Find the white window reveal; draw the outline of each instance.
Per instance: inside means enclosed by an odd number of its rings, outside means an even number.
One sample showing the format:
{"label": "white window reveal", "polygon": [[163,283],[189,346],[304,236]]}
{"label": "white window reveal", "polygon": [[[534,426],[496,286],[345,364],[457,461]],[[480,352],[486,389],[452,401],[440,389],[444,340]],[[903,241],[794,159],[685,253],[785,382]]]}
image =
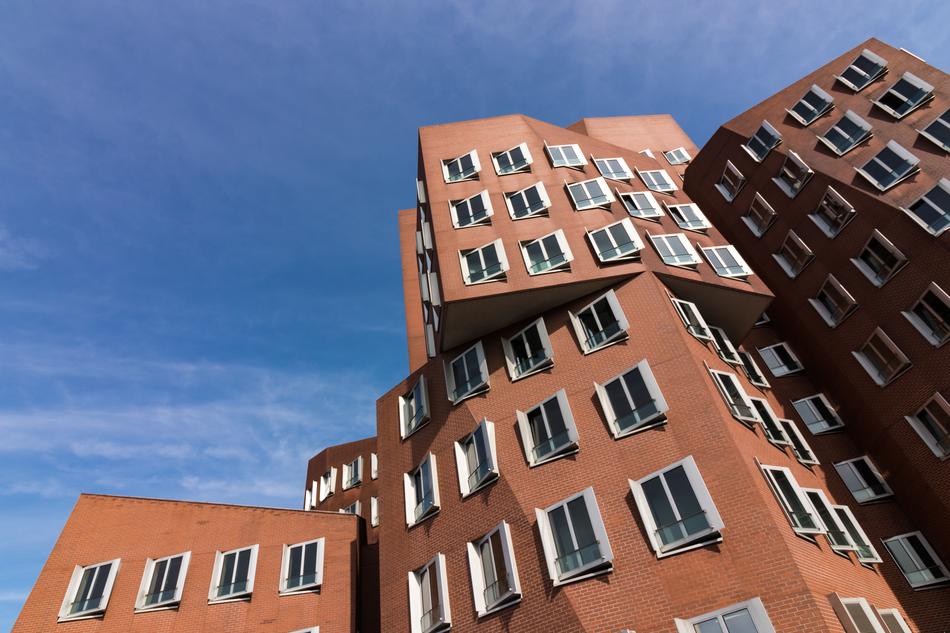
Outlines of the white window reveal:
{"label": "white window reveal", "polygon": [[644,192],[623,192],[619,193],[620,199],[628,212],[631,216],[646,219],[652,219],[661,217],[663,213],[658,203],[651,192],[646,191]]}
{"label": "white window reveal", "polygon": [[865,503],[893,496],[893,492],[887,484],[878,470],[867,456],[863,456],[834,464],[836,470],[858,503]]}
{"label": "white window reveal", "polygon": [[829,185],[817,208],[809,217],[822,231],[828,237],[832,239],[838,235],[844,227],[855,215],[854,207]]}
{"label": "white window reveal", "polygon": [[401,437],[404,439],[413,433],[430,419],[427,381],[425,375],[420,375],[410,391],[399,398],[400,414],[400,425]]}
{"label": "white window reveal", "polygon": [[678,190],[668,173],[664,170],[649,170],[645,171],[637,170],[639,176],[649,190],[660,192],[670,192]]}
{"label": "white window reveal", "polygon": [[755,409],[767,440],[773,444],[780,445],[789,445],[790,441],[783,426],[767,401],[760,398],[749,398]]}
{"label": "white window reveal", "polygon": [[377,453],[373,452],[370,459],[371,463],[370,472],[371,479],[376,480],[378,477],[378,460]]}
{"label": "white window reveal", "polygon": [[595,383],[595,390],[611,431],[616,439],[627,435],[665,422],[668,406],[648,362],[644,359],[627,371],[606,381],[602,384]]}
{"label": "white window reveal", "polygon": [[810,303],[829,326],[834,328],[858,308],[857,303],[853,296],[830,274],[814,298],[809,299]]}
{"label": "white window reveal", "polygon": [[578,311],[569,313],[576,335],[585,354],[601,349],[611,344],[626,338],[629,325],[614,291],[610,290],[590,304]]}
{"label": "white window reveal", "polygon": [[860,350],[852,352],[853,356],[868,373],[876,384],[883,387],[887,385],[910,367],[911,363],[907,357],[881,329],[877,328],[871,335]]}
{"label": "white window reveal", "polygon": [[647,232],[647,236],[661,257],[663,261],[667,265],[692,268],[698,265],[701,260],[685,235],[681,233],[654,235]]}
{"label": "white window reveal", "polygon": [[857,521],[853,513],[848,506],[842,505],[834,505],[833,507],[838,519],[845,529],[853,545],[855,546],[858,559],[862,564],[868,564],[881,563],[882,559]]}
{"label": "white window reveal", "polygon": [[833,608],[846,633],[888,633],[883,627],[871,606],[865,598],[856,598],[842,597],[835,593],[831,593],[829,599]]}
{"label": "white window reveal", "polygon": [[736,349],[724,330],[716,326],[708,326],[712,336],[713,343],[718,355],[725,361],[734,365],[741,365],[742,361],[739,357]]}
{"label": "white window reveal", "polygon": [[552,146],[545,144],[545,148],[554,167],[578,167],[588,164],[579,145],[574,144],[564,145],[556,145]]}
{"label": "white window reveal", "polygon": [[633,173],[622,156],[617,158],[593,159],[595,164],[601,175],[605,178],[616,180],[627,180],[633,177]]}
{"label": "white window reveal", "polygon": [[484,616],[515,604],[521,600],[522,593],[513,548],[509,523],[503,522],[489,533],[474,542],[468,542],[467,547],[474,600],[478,617]]}
{"label": "white window reveal", "polygon": [[439,553],[424,566],[408,573],[409,607],[411,625],[410,629],[411,633],[435,633],[449,630],[451,626],[451,615],[447,582],[445,556]]}
{"label": "white window reveal", "polygon": [[950,227],[950,179],[942,178],[936,186],[906,208],[901,207],[913,220],[930,233],[936,236],[940,235]]}
{"label": "white window reveal", "polygon": [[420,464],[412,471],[404,474],[405,514],[407,526],[411,527],[435,515],[440,510],[440,500],[436,456],[430,452]]}
{"label": "white window reveal", "polygon": [[773,177],[773,181],[788,197],[793,198],[801,191],[814,174],[813,170],[794,152],[789,150],[783,164],[776,177]]}
{"label": "white window reveal", "polygon": [[306,542],[283,546],[283,552],[281,573],[280,594],[286,594],[317,590],[322,583],[325,548],[325,537]]}
{"label": "white window reveal", "polygon": [[361,502],[358,500],[340,509],[339,512],[342,514],[361,515]]}
{"label": "white window reveal", "polygon": [[856,92],[860,91],[883,74],[887,66],[886,60],[865,48],[860,55],[836,78]]}
{"label": "white window reveal", "polygon": [[885,236],[875,229],[865,246],[856,258],[852,258],[851,262],[876,286],[881,287],[896,275],[899,270],[907,263],[907,259]]}
{"label": "white window reveal", "polygon": [[708,326],[698,308],[694,303],[671,297],[671,300],[676,310],[690,334],[699,339],[706,340],[712,340],[712,334]]}
{"label": "white window reveal", "polygon": [[803,492],[814,510],[825,535],[833,550],[838,552],[855,551],[856,547],[852,542],[844,526],[824,492],[820,489],[804,488]]}
{"label": "white window reveal", "polygon": [[809,125],[831,109],[833,105],[833,97],[816,85],[813,84],[807,93],[794,105],[785,111],[803,126],[807,127]]}
{"label": "white window reveal", "polygon": [[578,433],[565,390],[562,389],[526,412],[516,411],[518,425],[529,465],[533,467],[578,451]]}
{"label": "white window reveal", "polygon": [[721,245],[719,246],[700,247],[701,251],[715,271],[719,276],[729,278],[745,278],[753,274],[752,271],[739,254],[733,245]]}
{"label": "white window reveal", "polygon": [[820,463],[818,459],[805,438],[797,426],[792,420],[784,419],[779,419],[778,421],[788,439],[796,459],[801,463],[807,465],[815,465]]}
{"label": "white window reveal", "polygon": [[825,396],[819,393],[808,397],[793,401],[792,404],[810,432],[816,435],[842,428],[844,424],[839,417]]}
{"label": "white window reveal", "polygon": [[685,204],[667,204],[666,206],[670,215],[676,222],[680,228],[697,231],[704,231],[710,228],[711,224],[695,203],[687,203]]}
{"label": "white window reveal", "polygon": [[745,602],[734,604],[727,607],[686,620],[674,619],[678,633],[776,633],[760,598],[754,598]]}
{"label": "white window reveal", "polygon": [[476,151],[474,150],[455,158],[442,161],[442,169],[444,178],[447,183],[457,182],[476,178],[481,169],[480,162]]}
{"label": "white window reveal", "polygon": [[922,130],[918,130],[921,135],[941,148],[946,152],[950,152],[950,109],[948,109],[936,119]]}
{"label": "white window reveal", "polygon": [[909,72],[905,72],[900,79],[873,103],[896,119],[901,119],[933,98],[933,86]]}
{"label": "white window reveal", "polygon": [[472,494],[498,479],[499,473],[494,424],[485,418],[473,432],[461,440],[454,443],[457,468],[461,493],[463,498]]}
{"label": "white window reveal", "polygon": [[379,502],[378,497],[374,496],[371,499],[371,515],[370,522],[372,527],[379,527]]}
{"label": "white window reveal", "polygon": [[680,147],[667,151],[663,152],[665,158],[670,165],[678,165],[688,163],[691,159],[690,155],[684,147]]}
{"label": "white window reveal", "polygon": [[337,468],[332,467],[321,476],[319,487],[319,502],[321,503],[335,493],[335,489],[337,476]]}
{"label": "white window reveal", "polygon": [[479,193],[466,199],[450,201],[449,205],[453,226],[457,228],[487,224],[493,214],[493,210],[487,189]]}
{"label": "white window reveal", "polygon": [[786,342],[781,342],[773,345],[758,349],[759,354],[774,376],[779,377],[797,373],[803,371],[803,366],[797,357],[792,351]]}
{"label": "white window reveal", "polygon": [[756,192],[748,211],[741,218],[746,225],[756,237],[761,237],[775,221],[777,214],[771,205],[757,192]]}
{"label": "white window reveal", "polygon": [[144,573],[135,604],[136,611],[165,608],[175,605],[180,602],[190,560],[191,552],[186,552],[177,555],[156,559],[147,559]]}
{"label": "white window reveal", "polygon": [[761,465],[762,470],[783,511],[795,532],[801,534],[820,534],[823,530],[809,502],[794,476],[788,468],[768,465]]}
{"label": "white window reveal", "polygon": [[919,159],[896,142],[891,139],[883,149],[862,167],[855,167],[857,172],[880,191],[885,191],[919,171]]}
{"label": "white window reveal", "polygon": [[942,460],[946,460],[950,455],[950,403],[939,393],[935,393],[931,399],[912,416],[906,416],[907,421],[930,448],[934,455]]}
{"label": "white window reveal", "polygon": [[796,278],[809,263],[814,260],[814,255],[812,251],[798,235],[791,229],[777,252],[773,253],[773,257],[786,274],[791,278]]}
{"label": "white window reveal", "polygon": [[492,153],[492,158],[497,175],[503,175],[530,171],[530,166],[533,162],[531,154],[526,144],[522,143],[503,152]]}
{"label": "white window reveal", "polygon": [[362,456],[358,456],[357,458],[343,466],[343,491],[357,486],[362,482],[363,460]]}
{"label": "white window reveal", "polygon": [[620,221],[592,231],[587,231],[588,238],[592,245],[599,260],[604,263],[634,259],[639,259],[639,253],[643,248],[643,244],[629,218],[625,218]]}
{"label": "white window reveal", "polygon": [[751,383],[756,386],[766,388],[770,386],[768,381],[753,359],[752,355],[744,351],[738,351],[738,355],[743,367],[744,372]]}
{"label": "white window reveal", "polygon": [[885,626],[888,633],[913,633],[913,632],[899,611],[893,608],[885,609],[877,608],[878,615]]}
{"label": "white window reveal", "polygon": [[545,509],[535,509],[540,534],[549,575],[556,586],[608,572],[612,569],[613,555],[593,490],[588,488]]}
{"label": "white window reveal", "polygon": [[543,370],[553,365],[553,351],[543,318],[540,318],[509,338],[501,338],[508,368],[512,381],[520,379]]}
{"label": "white window reveal", "polygon": [[761,125],[742,147],[749,153],[756,162],[761,162],[768,154],[773,149],[781,142],[782,138],[781,134],[770,124],[767,121],[763,120]]}
{"label": "white window reveal", "polygon": [[849,109],[840,120],[822,135],[817,138],[833,152],[841,157],[871,137],[872,126],[866,121]]}
{"label": "white window reveal", "polygon": [[709,369],[711,375],[731,413],[736,419],[750,425],[759,421],[754,405],[744,390],[735,374]]}
{"label": "white window reveal", "polygon": [[746,179],[742,174],[731,162],[727,160],[722,174],[718,182],[715,187],[727,201],[733,201],[744,186]]}
{"label": "white window reveal", "polygon": [[209,602],[215,602],[239,599],[247,599],[253,591],[259,545],[252,546],[223,552],[219,551],[215,553],[215,558],[211,586],[209,590]]}
{"label": "white window reveal", "polygon": [[567,270],[571,269],[569,265],[574,258],[563,230],[559,229],[551,233],[533,240],[519,242],[525,264],[530,275],[534,275]]}
{"label": "white window reveal", "polygon": [[504,194],[509,214],[515,220],[544,215],[552,205],[543,183],[539,181],[533,185],[518,191]]}
{"label": "white window reveal", "polygon": [[885,540],[884,544],[911,586],[916,589],[944,583],[950,581],[950,573],[920,531],[895,536]]}
{"label": "white window reveal", "polygon": [[119,567],[120,559],[84,566],[77,565],[74,569],[59,613],[58,622],[98,616],[105,613]]}
{"label": "white window reveal", "polygon": [[566,185],[570,196],[574,205],[576,210],[584,210],[594,208],[607,206],[615,199],[603,176],[593,179],[572,183]]}
{"label": "white window reveal", "polygon": [[469,285],[491,281],[503,280],[509,269],[509,265],[501,238],[478,248],[459,251],[459,255],[464,283]]}
{"label": "white window reveal", "polygon": [[489,390],[489,375],[483,347],[480,340],[449,362],[444,363],[447,395],[454,405],[467,398]]}

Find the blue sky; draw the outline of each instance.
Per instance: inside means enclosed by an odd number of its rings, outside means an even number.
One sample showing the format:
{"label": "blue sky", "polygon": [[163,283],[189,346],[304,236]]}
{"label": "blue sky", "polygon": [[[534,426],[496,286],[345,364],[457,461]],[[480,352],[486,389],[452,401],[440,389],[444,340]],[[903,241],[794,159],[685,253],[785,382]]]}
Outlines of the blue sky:
{"label": "blue sky", "polygon": [[406,364],[395,210],[413,204],[417,126],[519,111],[561,125],[589,116],[671,112],[700,145],[716,126],[871,35],[915,52],[940,68],[950,69],[950,5],[944,2],[649,2],[324,2],[205,0],[34,2],[0,5],[0,567],[0,630],[10,628],[79,492],[84,491],[298,507],[307,458],[324,446],[374,433],[374,399],[404,375]]}

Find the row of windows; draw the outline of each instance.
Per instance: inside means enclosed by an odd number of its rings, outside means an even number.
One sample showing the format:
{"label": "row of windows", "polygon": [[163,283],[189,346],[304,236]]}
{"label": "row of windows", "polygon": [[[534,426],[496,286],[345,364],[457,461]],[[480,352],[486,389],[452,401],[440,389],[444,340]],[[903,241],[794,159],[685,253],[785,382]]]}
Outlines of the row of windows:
{"label": "row of windows", "polygon": [[[311,487],[305,491],[304,510],[311,510],[336,493],[337,467],[331,467],[317,480],[312,481]],[[362,479],[364,456],[358,456],[352,461],[343,465],[342,490],[346,490],[360,486]],[[378,498],[374,496],[370,499],[370,514],[369,519],[371,526],[377,527],[379,523],[379,515]],[[362,516],[363,512],[361,500],[357,500],[340,510],[341,513],[352,514]],[[376,453],[370,453],[370,477],[374,480],[378,478],[378,459]]]}

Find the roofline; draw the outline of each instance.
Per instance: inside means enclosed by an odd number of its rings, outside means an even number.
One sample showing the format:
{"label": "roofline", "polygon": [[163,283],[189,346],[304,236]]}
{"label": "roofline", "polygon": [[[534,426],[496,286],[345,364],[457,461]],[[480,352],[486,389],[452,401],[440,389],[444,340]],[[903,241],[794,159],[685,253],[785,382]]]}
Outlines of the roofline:
{"label": "roofline", "polygon": [[84,499],[128,500],[133,501],[143,501],[153,503],[181,504],[205,506],[211,506],[283,512],[314,514],[345,517],[349,516],[356,517],[356,515],[331,511],[284,508],[269,506],[256,506],[244,504],[237,504],[188,500],[166,499],[136,496],[114,495],[99,493],[80,493],[77,503]]}

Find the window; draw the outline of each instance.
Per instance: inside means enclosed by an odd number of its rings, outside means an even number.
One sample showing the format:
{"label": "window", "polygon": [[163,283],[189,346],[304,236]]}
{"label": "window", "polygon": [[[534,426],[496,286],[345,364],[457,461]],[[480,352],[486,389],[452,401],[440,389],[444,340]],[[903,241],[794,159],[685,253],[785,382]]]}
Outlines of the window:
{"label": "window", "polygon": [[843,320],[857,309],[857,304],[855,298],[830,274],[814,298],[810,298],[809,302],[829,326],[833,328],[840,324]]}
{"label": "window", "polygon": [[630,480],[630,487],[652,546],[658,557],[662,557],[720,540],[720,531],[723,527],[723,522],[691,455],[682,460],[636,481]]}
{"label": "window", "polygon": [[793,474],[788,468],[768,465],[761,465],[762,470],[783,511],[795,532],[801,534],[816,534],[822,532],[818,519],[813,512],[809,503]]}
{"label": "window", "polygon": [[359,456],[351,462],[343,465],[343,491],[357,486],[361,483],[362,473],[363,457]]}
{"label": "window", "polygon": [[486,224],[490,222],[490,218],[493,214],[493,210],[487,189],[483,191],[469,198],[451,201],[449,205],[453,226],[457,228]]}
{"label": "window", "polygon": [[283,546],[280,590],[281,594],[296,593],[318,589],[322,583],[325,542],[324,537],[306,542]]}
{"label": "window", "polygon": [[464,283],[468,285],[496,280],[503,280],[509,268],[507,257],[501,239],[496,240],[478,248],[459,251]]}
{"label": "window", "polygon": [[440,503],[436,456],[430,452],[415,470],[404,474],[405,509],[407,526],[411,527],[436,514],[440,508]]}
{"label": "window", "polygon": [[771,322],[770,318],[765,311],[763,311],[756,322],[754,323],[754,327],[765,325]]}
{"label": "window", "polygon": [[841,597],[836,593],[831,593],[829,599],[838,618],[847,633],[887,633],[877,618],[873,609],[865,598],[847,598]]}
{"label": "window", "polygon": [[690,161],[691,157],[684,147],[680,147],[678,148],[663,152],[665,158],[670,165],[678,165],[686,163]]}
{"label": "window", "polygon": [[855,547],[858,560],[864,564],[880,563],[882,560],[876,550],[871,544],[867,536],[857,521],[849,507],[844,505],[832,505],[838,519],[843,526]]}
{"label": "window", "polygon": [[579,146],[574,143],[569,145],[558,145],[554,146],[544,145],[554,167],[576,167],[586,165],[587,162]]}
{"label": "window", "polygon": [[574,258],[563,230],[559,229],[557,231],[531,241],[521,241],[520,245],[525,264],[530,275],[534,275],[551,272],[569,270],[569,264]]}
{"label": "window", "polygon": [[675,619],[677,633],[776,633],[769,619],[761,599],[753,599],[687,620]]}
{"label": "window", "polygon": [[411,628],[411,633],[432,633],[449,630],[451,626],[451,616],[447,583],[445,557],[440,552],[424,566],[408,574]]}
{"label": "window", "polygon": [[795,423],[791,420],[779,418],[778,421],[784,432],[785,437],[787,438],[791,446],[796,459],[801,463],[807,465],[812,465],[819,464],[819,460],[814,453]]}
{"label": "window", "polygon": [[377,455],[374,451],[371,455],[371,479],[376,480],[378,477],[378,459]]}
{"label": "window", "polygon": [[875,230],[856,259],[852,257],[851,262],[876,286],[881,287],[890,280],[907,262],[906,257],[885,237],[879,231]]}
{"label": "window", "polygon": [[757,349],[760,355],[774,376],[779,377],[799,372],[803,370],[803,366],[787,344],[783,342]]}
{"label": "window", "polygon": [[620,199],[630,215],[634,217],[645,218],[660,218],[663,214],[659,204],[650,192],[620,192]]}
{"label": "window", "polygon": [[891,139],[881,151],[861,168],[855,168],[857,172],[880,191],[885,191],[918,171],[919,159]]}
{"label": "window", "polygon": [[722,175],[716,185],[716,189],[721,193],[726,200],[731,201],[735,199],[745,183],[746,179],[730,161],[727,161]]}
{"label": "window", "polygon": [[449,363],[444,364],[446,380],[447,395],[454,405],[468,397],[489,390],[489,376],[483,347],[480,341],[456,357]]}
{"label": "window", "polygon": [[841,119],[822,135],[817,138],[834,153],[841,156],[847,153],[871,136],[871,125],[852,111],[848,110]]}
{"label": "window", "polygon": [[332,467],[322,475],[320,480],[319,499],[320,504],[330,496],[334,494],[336,481],[337,469]]}
{"label": "window", "polygon": [[568,191],[576,209],[582,210],[605,206],[614,200],[613,195],[603,178],[600,177],[580,182],[567,184]]}
{"label": "window", "polygon": [[775,184],[790,198],[794,198],[801,190],[810,179],[814,173],[795,152],[789,150],[782,167],[777,176],[772,179]]}
{"label": "window", "polygon": [[404,440],[429,420],[429,410],[427,386],[427,381],[425,375],[420,375],[410,391],[399,398],[400,414],[400,426],[401,436]]}
{"label": "window", "polygon": [[864,503],[892,496],[893,492],[885,482],[882,476],[867,456],[861,457],[836,463],[835,468],[853,496],[858,503]]}
{"label": "window", "polygon": [[135,607],[136,611],[168,607],[180,602],[191,553],[187,552],[177,555],[156,559],[147,559],[141,585],[136,600]]}
{"label": "window", "polygon": [[933,282],[910,310],[902,313],[931,344],[938,347],[950,340],[950,296]]}
{"label": "window", "polygon": [[876,384],[883,386],[888,384],[904,371],[910,367],[910,361],[885,333],[878,327],[868,339],[860,350],[852,353],[855,358],[869,374]]}
{"label": "window", "polygon": [[901,119],[924,103],[933,98],[933,86],[909,72],[905,72],[899,80],[873,103],[896,119]]}
{"label": "window", "polygon": [[887,61],[865,48],[860,55],[836,78],[856,92],[860,91],[883,74],[887,66]]}
{"label": "window", "polygon": [[773,257],[787,275],[791,278],[796,278],[807,265],[814,259],[814,255],[811,250],[794,231],[790,230],[782,244],[777,252],[773,254]]}
{"label": "window", "polygon": [[936,186],[908,207],[901,209],[923,228],[934,235],[941,235],[950,225],[950,179],[942,178]]}
{"label": "window", "polygon": [[660,192],[670,192],[678,190],[668,174],[665,170],[654,170],[642,171],[638,170],[638,174],[649,190]]}
{"label": "window", "polygon": [[58,617],[59,621],[79,619],[101,615],[105,612],[120,563],[120,558],[111,561],[85,566],[75,566]]}
{"label": "window", "polygon": [[950,457],[950,405],[940,393],[936,393],[914,416],[906,416],[906,419],[938,458],[943,459]]}
{"label": "window", "polygon": [[535,509],[544,552],[550,577],[556,586],[611,571],[613,555],[592,488],[587,489],[545,509]]}
{"label": "window", "polygon": [[516,411],[518,425],[529,465],[533,467],[571,453],[578,451],[578,434],[572,413],[567,398],[566,393],[563,389],[526,412]]}
{"label": "window", "polygon": [[671,297],[672,302],[690,334],[697,338],[705,340],[712,340],[712,335],[709,328],[696,305],[690,302]]}
{"label": "window", "polygon": [[624,159],[619,158],[594,159],[594,163],[603,177],[616,180],[626,180],[632,178],[633,174]]}
{"label": "window", "polygon": [[714,346],[719,356],[725,361],[731,364],[741,365],[742,361],[738,356],[737,350],[729,339],[725,331],[718,327],[714,326],[709,326]]}
{"label": "window", "polygon": [[901,614],[897,609],[877,609],[877,612],[886,629],[886,633],[913,633]]}
{"label": "window", "polygon": [[509,372],[512,382],[542,370],[553,365],[553,352],[543,319],[542,317],[508,339],[502,337],[502,341]]}
{"label": "window", "polygon": [[758,418],[752,403],[734,374],[712,369],[708,370],[734,418],[749,424],[758,422]]}
{"label": "window", "polygon": [[854,208],[839,194],[833,188],[829,186],[815,211],[809,217],[822,231],[828,237],[832,239],[839,234],[844,227],[854,216]]}
{"label": "window", "polygon": [[211,586],[209,592],[209,602],[214,602],[248,598],[253,590],[254,581],[259,545],[224,552],[216,551]]}
{"label": "window", "polygon": [[753,274],[736,249],[731,245],[724,245],[720,246],[701,247],[700,250],[718,275],[722,277],[733,278],[744,278]]}
{"label": "window", "polygon": [[809,125],[831,109],[833,104],[833,97],[816,85],[813,84],[807,93],[790,109],[785,110],[802,125],[807,127]]}
{"label": "window", "polygon": [[950,108],[925,128],[923,130],[919,130],[920,134],[946,151],[950,153]]}
{"label": "window", "polygon": [[826,495],[822,490],[806,488],[803,492],[815,511],[816,515],[833,550],[841,552],[856,549]]}
{"label": "window", "polygon": [[946,582],[950,579],[947,569],[920,531],[897,536],[884,540],[884,544],[900,568],[908,582],[915,589]]}
{"label": "window", "polygon": [[456,461],[461,493],[463,498],[479,490],[499,477],[499,470],[496,457],[498,453],[496,449],[494,424],[485,418],[473,432],[461,440],[454,443]]}
{"label": "window", "polygon": [[378,527],[379,523],[379,504],[378,497],[374,496],[371,499],[371,518],[370,522],[372,527]]}
{"label": "window", "polygon": [[587,235],[600,261],[605,263],[639,258],[639,251],[643,249],[643,245],[632,223],[627,217],[622,220],[593,231],[588,231]]}
{"label": "window", "polygon": [[686,204],[666,205],[668,211],[680,228],[698,231],[703,231],[712,226],[696,204],[690,203]]}
{"label": "window", "polygon": [[544,215],[551,206],[551,202],[541,181],[524,189],[511,193],[505,193],[506,204],[510,215],[514,220]]}
{"label": "window", "polygon": [[751,383],[756,386],[761,387],[770,387],[769,383],[750,354],[744,351],[737,351],[738,355],[743,367],[744,372]]}
{"label": "window", "polygon": [[497,175],[502,175],[530,171],[530,166],[533,161],[530,151],[524,142],[514,147],[503,152],[492,153],[492,158]]}
{"label": "window", "polygon": [[763,120],[761,125],[742,147],[749,153],[756,162],[761,162],[768,154],[773,149],[780,143],[782,138],[780,133],[768,122]]}
{"label": "window", "polygon": [[642,360],[632,368],[602,384],[595,383],[595,390],[611,431],[616,439],[634,432],[661,424],[666,420],[667,404],[647,360]]}
{"label": "window", "polygon": [[742,220],[757,237],[761,237],[774,222],[776,218],[776,212],[757,191],[754,196],[753,200],[747,213],[742,216]]}
{"label": "window", "polygon": [[666,265],[692,267],[697,266],[700,262],[699,256],[684,234],[680,233],[672,234],[652,235],[648,233],[646,234]]}
{"label": "window", "polygon": [[823,394],[816,394],[805,398],[793,401],[793,405],[810,432],[815,435],[838,429],[845,426]]}
{"label": "window", "polygon": [[480,162],[476,151],[473,150],[463,155],[449,160],[442,160],[442,169],[444,178],[447,183],[457,182],[476,178],[481,169]]}
{"label": "window", "polygon": [[788,445],[790,442],[786,435],[785,431],[771,407],[766,400],[759,398],[749,398],[755,409],[767,440],[772,443],[778,445]]}
{"label": "window", "polygon": [[338,511],[343,514],[361,515],[361,502],[358,500],[341,509]]}
{"label": "window", "polygon": [[515,561],[509,525],[504,521],[489,533],[474,542],[468,542],[467,547],[474,600],[478,618],[517,603],[521,598],[522,594]]}
{"label": "window", "polygon": [[585,354],[590,353],[627,337],[627,329],[629,325],[614,291],[611,290],[576,313],[570,311],[570,316],[581,347]]}

